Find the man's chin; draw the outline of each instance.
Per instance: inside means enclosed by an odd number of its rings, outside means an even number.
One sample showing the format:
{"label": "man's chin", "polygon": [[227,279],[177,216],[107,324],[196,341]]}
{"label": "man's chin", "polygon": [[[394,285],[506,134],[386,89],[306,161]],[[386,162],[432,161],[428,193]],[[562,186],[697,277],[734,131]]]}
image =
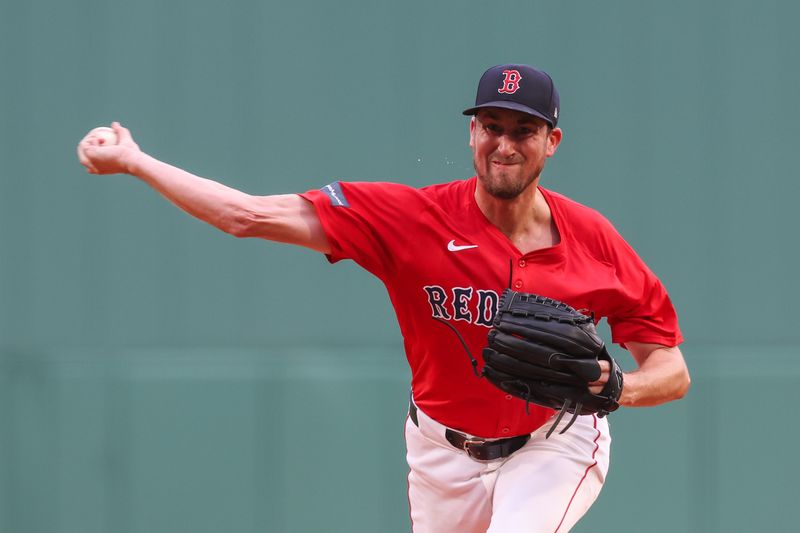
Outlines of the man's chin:
{"label": "man's chin", "polygon": [[487,180],[483,180],[484,187],[487,193],[493,197],[504,200],[511,200],[517,198],[532,182],[532,180],[524,184],[510,179],[506,180],[502,179],[491,178]]}
{"label": "man's chin", "polygon": [[496,169],[490,169],[485,173],[479,172],[478,165],[474,165],[478,179],[481,183],[485,191],[492,197],[503,200],[513,200],[522,194],[530,185],[536,181],[538,173],[532,177],[527,177],[519,175],[515,173],[510,174],[505,172],[497,172]]}
{"label": "man's chin", "polygon": [[505,188],[487,188],[486,190],[492,197],[503,200],[512,200],[518,197],[522,192],[522,190],[513,189]]}

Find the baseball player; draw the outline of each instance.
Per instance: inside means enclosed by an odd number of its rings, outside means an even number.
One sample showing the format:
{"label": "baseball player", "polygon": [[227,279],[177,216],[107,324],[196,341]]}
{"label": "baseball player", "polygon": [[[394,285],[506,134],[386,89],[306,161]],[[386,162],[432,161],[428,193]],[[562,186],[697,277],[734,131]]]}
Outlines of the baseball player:
{"label": "baseball player", "polygon": [[[138,177],[188,213],[238,237],[256,237],[304,246],[325,254],[331,263],[350,258],[383,281],[397,315],[412,373],[412,394],[406,428],[410,517],[416,533],[477,532],[507,533],[569,531],[597,498],[609,467],[610,439],[607,419],[592,415],[579,415],[569,431],[544,437],[555,421],[554,410],[525,402],[478,377],[481,354],[504,288],[544,295],[607,319],[614,341],[630,351],[639,368],[624,375],[620,406],[650,406],[681,398],[689,388],[689,374],[678,346],[682,341],[676,314],[663,285],[607,220],[598,213],[538,184],[546,160],[555,154],[561,140],[559,96],[549,75],[527,65],[492,66],[480,79],[475,105],[467,110],[475,177],[416,189],[396,183],[333,182],[319,189],[292,195],[252,196],[161,162],[141,151],[126,128],[114,122],[119,144],[101,144],[90,134],[79,143],[79,161],[93,174],[125,173]],[[594,392],[602,390],[608,378],[609,364],[602,360],[602,375],[588,386]],[[464,348],[477,355],[473,366]]]}

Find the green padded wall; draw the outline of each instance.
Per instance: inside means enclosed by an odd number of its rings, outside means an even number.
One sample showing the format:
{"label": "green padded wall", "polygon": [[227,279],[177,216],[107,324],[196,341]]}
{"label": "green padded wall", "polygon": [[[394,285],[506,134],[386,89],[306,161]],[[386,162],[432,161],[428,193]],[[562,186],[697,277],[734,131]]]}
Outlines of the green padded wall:
{"label": "green padded wall", "polygon": [[[472,101],[478,76],[490,65],[515,61],[536,64],[552,74],[561,92],[564,142],[545,170],[543,184],[603,211],[665,282],[681,317],[694,384],[686,400],[661,407],[615,413],[612,471],[598,502],[575,531],[738,532],[795,530],[791,509],[800,464],[791,447],[800,435],[786,414],[800,383],[794,304],[800,299],[796,152],[800,106],[798,3],[785,1],[708,0],[667,2],[378,1],[0,0],[0,515],[0,533],[408,531],[403,426],[409,377],[396,322],[382,285],[352,264],[330,265],[316,253],[256,240],[237,240],[190,218],[133,178],[88,176],[76,161],[75,144],[90,128],[120,119],[145,151],[171,163],[257,195],[303,191],[337,180],[394,180],[418,186],[471,175],[466,119],[459,112]],[[313,323],[304,317],[313,298],[317,311]]]}

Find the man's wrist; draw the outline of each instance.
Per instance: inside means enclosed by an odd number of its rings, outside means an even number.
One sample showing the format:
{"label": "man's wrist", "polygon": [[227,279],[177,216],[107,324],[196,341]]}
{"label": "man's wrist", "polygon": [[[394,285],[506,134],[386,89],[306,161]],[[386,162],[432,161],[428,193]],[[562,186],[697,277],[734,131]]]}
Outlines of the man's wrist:
{"label": "man's wrist", "polygon": [[143,161],[146,156],[142,151],[128,148],[124,153],[122,157],[122,166],[127,174],[138,177],[140,176]]}
{"label": "man's wrist", "polygon": [[618,403],[622,406],[632,407],[636,405],[637,400],[635,392],[636,386],[636,381],[637,377],[636,372],[625,372],[623,375],[623,386],[621,395]]}

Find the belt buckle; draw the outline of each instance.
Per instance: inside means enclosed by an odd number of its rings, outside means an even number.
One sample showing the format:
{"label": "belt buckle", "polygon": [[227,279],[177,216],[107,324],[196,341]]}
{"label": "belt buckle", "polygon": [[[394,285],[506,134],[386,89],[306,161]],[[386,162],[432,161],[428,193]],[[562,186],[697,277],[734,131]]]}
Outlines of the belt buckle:
{"label": "belt buckle", "polygon": [[474,456],[471,449],[470,445],[482,445],[488,442],[484,439],[480,438],[474,438],[470,437],[465,439],[463,444],[463,448],[466,453],[471,457],[478,459],[482,458]]}

